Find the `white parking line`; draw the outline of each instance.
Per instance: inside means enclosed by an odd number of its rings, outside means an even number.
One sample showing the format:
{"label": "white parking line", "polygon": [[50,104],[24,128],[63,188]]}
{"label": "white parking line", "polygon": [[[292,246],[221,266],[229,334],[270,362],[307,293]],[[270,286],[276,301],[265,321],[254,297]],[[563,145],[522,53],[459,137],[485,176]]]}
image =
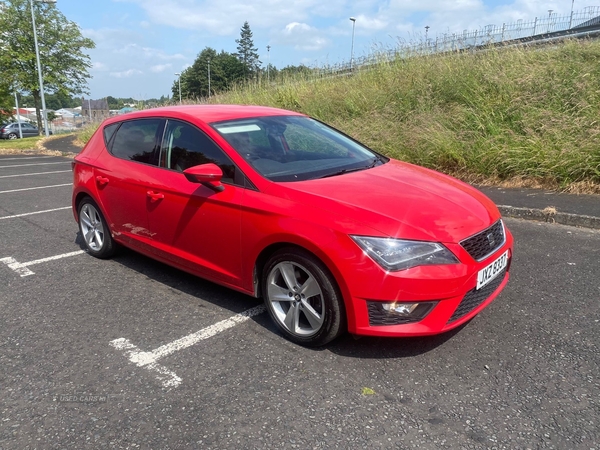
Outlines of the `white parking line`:
{"label": "white parking line", "polygon": [[66,183],[68,184],[64,184],[45,186],[28,188],[16,189],[12,190],[0,191],[0,194],[17,192],[33,190],[51,188],[67,186],[72,186],[72,183]]}
{"label": "white parking line", "polygon": [[18,157],[6,158],[0,157],[0,161],[19,160],[19,161],[23,160],[38,159],[44,159],[55,158],[55,156],[35,156],[31,157]]}
{"label": "white parking line", "polygon": [[70,170],[64,170],[62,171],[53,171],[49,172],[33,173],[20,174],[12,175],[8,175],[0,176],[0,178],[10,178],[15,177],[30,176],[37,175],[54,174],[58,173],[73,172]]}
{"label": "white parking line", "polygon": [[22,167],[35,166],[46,165],[67,164],[71,164],[72,161],[63,161],[59,162],[41,163],[30,164],[12,165],[4,166],[0,166],[0,169],[7,168]]}
{"label": "white parking line", "polygon": [[81,251],[77,251],[63,254],[40,259],[23,263],[20,263],[12,257],[8,257],[0,259],[0,263],[3,263],[22,277],[36,274],[28,268],[30,266],[65,258],[78,255],[85,253],[82,249]]}
{"label": "white parking line", "polygon": [[24,213],[15,215],[7,216],[0,217],[0,220],[10,219],[28,216],[33,215],[41,214],[45,213],[58,211],[73,208],[70,206],[66,206],[68,207],[64,207],[46,210],[32,212],[28,213]]}
{"label": "white parking line", "polygon": [[113,347],[124,352],[131,362],[139,367],[143,367],[155,373],[156,377],[160,380],[163,386],[167,388],[177,387],[183,380],[173,372],[161,365],[157,364],[157,360],[161,358],[191,346],[246,321],[256,315],[263,313],[266,309],[264,305],[259,305],[222,321],[172,342],[159,347],[149,352],[142,351],[127,339],[123,338],[116,339],[110,342]]}

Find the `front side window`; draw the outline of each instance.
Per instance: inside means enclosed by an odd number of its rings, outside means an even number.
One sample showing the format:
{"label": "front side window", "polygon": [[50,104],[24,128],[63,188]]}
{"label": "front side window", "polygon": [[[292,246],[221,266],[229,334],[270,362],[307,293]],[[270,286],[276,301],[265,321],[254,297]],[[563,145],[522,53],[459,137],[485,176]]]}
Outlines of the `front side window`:
{"label": "front side window", "polygon": [[161,129],[161,125],[165,122],[160,119],[140,119],[123,122],[116,132],[110,150],[113,155],[119,158],[143,163],[156,165],[158,161],[159,146],[157,144],[157,138]]}
{"label": "front side window", "polygon": [[313,119],[303,116],[273,116],[244,119],[240,119],[212,124],[213,128],[247,161],[263,176],[272,181],[300,181],[338,175],[353,171],[364,170],[385,163],[388,159],[372,151],[339,132]]}
{"label": "front side window", "polygon": [[229,157],[204,133],[195,127],[185,122],[174,120],[168,120],[161,147],[161,166],[170,169],[181,172],[186,169],[195,166],[209,163],[213,163],[220,167],[223,172],[223,176],[222,181],[232,183],[235,178],[236,167]]}

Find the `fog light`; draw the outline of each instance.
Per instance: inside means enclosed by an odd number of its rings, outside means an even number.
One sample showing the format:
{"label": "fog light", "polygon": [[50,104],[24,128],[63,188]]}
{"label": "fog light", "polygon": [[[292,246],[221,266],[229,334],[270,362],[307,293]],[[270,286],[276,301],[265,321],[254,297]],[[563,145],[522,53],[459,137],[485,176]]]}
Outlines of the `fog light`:
{"label": "fog light", "polygon": [[401,315],[408,316],[419,306],[419,303],[402,303],[394,302],[392,303],[386,303],[382,304],[383,309],[389,312],[393,312]]}
{"label": "fog light", "polygon": [[417,302],[392,302],[368,301],[367,306],[369,317],[369,322],[371,326],[392,325],[398,325],[418,322],[427,316],[434,308],[438,303],[438,301]]}

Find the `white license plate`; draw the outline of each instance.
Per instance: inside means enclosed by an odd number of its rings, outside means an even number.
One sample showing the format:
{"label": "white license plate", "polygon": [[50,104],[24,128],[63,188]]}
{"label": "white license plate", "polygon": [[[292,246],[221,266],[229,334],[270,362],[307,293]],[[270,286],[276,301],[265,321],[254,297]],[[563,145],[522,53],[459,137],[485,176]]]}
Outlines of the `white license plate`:
{"label": "white license plate", "polygon": [[507,267],[508,261],[508,250],[489,265],[482,269],[478,273],[476,290],[478,290],[487,284],[495,278],[503,269]]}

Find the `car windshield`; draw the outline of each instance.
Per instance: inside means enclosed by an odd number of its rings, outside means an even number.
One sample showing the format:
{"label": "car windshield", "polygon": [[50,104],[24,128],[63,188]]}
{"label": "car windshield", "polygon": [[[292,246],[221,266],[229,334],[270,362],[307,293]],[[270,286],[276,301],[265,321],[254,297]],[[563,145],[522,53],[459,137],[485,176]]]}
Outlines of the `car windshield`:
{"label": "car windshield", "polygon": [[273,181],[297,181],[341,175],[348,172],[368,169],[388,161],[385,157],[379,155],[339,132],[313,119],[303,116],[270,116],[221,122],[212,124],[213,128],[247,161],[264,177]]}

